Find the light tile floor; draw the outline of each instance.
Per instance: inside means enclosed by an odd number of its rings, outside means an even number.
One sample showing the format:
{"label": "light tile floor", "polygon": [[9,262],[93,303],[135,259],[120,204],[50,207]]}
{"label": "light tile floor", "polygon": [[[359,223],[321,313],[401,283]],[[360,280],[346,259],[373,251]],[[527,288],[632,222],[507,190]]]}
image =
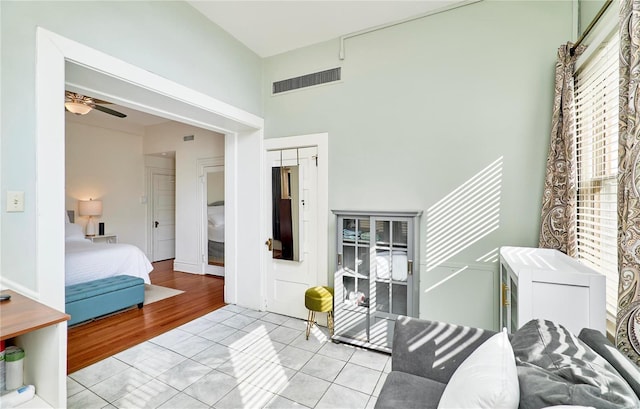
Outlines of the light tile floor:
{"label": "light tile floor", "polygon": [[372,408],[390,369],[391,363],[389,355],[331,342],[326,328],[314,326],[308,341],[305,337],[306,321],[275,314],[259,312],[228,304],[222,308],[150,340],[69,375],[67,379],[68,408],[88,409],[95,408],[217,408]]}

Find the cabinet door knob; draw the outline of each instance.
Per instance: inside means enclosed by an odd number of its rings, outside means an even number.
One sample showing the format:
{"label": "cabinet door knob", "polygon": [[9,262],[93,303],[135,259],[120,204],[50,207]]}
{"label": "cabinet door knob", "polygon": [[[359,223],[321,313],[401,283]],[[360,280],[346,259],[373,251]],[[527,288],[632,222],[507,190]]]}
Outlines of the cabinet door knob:
{"label": "cabinet door knob", "polygon": [[159,223],[160,222],[156,221],[154,223],[155,228],[158,228]]}
{"label": "cabinet door knob", "polygon": [[272,251],[273,246],[273,242],[272,238],[269,238],[265,243],[265,245],[267,245],[269,251]]}
{"label": "cabinet door knob", "polygon": [[412,275],[413,273],[413,260],[408,260],[407,267],[408,265],[408,272],[407,270],[408,275]]}

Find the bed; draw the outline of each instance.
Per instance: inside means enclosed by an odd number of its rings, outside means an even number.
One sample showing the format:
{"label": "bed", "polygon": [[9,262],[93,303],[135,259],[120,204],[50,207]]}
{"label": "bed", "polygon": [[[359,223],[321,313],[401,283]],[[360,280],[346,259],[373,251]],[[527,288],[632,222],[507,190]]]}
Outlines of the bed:
{"label": "bed", "polygon": [[142,278],[145,284],[151,284],[149,274],[153,268],[147,257],[138,247],[129,244],[115,243],[94,243],[84,237],[82,226],[67,221],[65,231],[65,286],[77,284],[119,275],[125,275]]}
{"label": "bed", "polygon": [[225,223],[224,214],[224,202],[221,201],[212,203],[207,206],[208,230],[208,247],[209,263],[216,265],[224,265],[224,227]]}

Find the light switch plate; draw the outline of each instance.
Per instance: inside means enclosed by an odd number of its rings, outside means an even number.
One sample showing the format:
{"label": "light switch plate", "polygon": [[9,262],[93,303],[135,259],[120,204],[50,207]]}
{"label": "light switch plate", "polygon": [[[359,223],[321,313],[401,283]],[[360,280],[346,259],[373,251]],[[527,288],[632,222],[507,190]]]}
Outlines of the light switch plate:
{"label": "light switch plate", "polygon": [[7,199],[6,212],[24,212],[24,191],[7,191]]}

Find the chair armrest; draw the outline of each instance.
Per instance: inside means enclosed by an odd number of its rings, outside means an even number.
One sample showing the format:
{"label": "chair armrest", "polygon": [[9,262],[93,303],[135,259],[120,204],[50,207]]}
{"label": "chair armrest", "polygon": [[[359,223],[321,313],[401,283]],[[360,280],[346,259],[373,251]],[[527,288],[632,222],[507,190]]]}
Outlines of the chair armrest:
{"label": "chair armrest", "polygon": [[587,328],[583,328],[577,337],[611,364],[620,375],[625,379],[636,395],[640,398],[640,366],[634,364],[627,356],[623,354],[600,332],[596,330]]}
{"label": "chair armrest", "polygon": [[455,325],[436,321],[430,321],[402,316],[396,320],[392,353],[392,370],[404,372],[424,377],[443,383],[447,383],[459,365],[480,345],[497,332],[482,329]]}

